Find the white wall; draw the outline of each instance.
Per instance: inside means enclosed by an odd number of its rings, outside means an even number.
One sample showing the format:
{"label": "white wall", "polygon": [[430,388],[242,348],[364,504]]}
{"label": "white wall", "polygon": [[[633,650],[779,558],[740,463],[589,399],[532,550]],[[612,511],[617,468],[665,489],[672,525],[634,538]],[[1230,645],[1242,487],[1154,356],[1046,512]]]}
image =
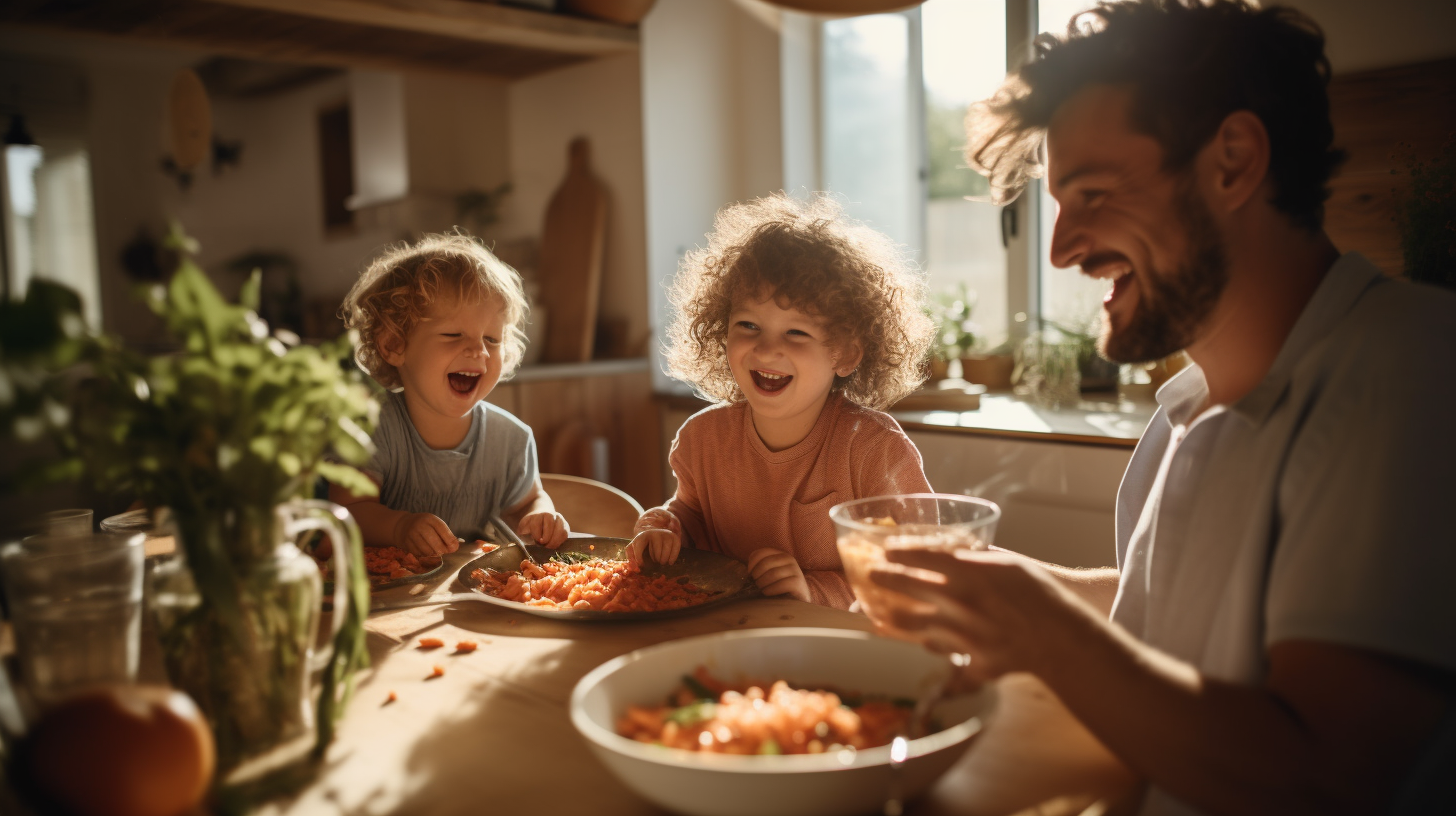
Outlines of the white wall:
{"label": "white wall", "polygon": [[573,66],[515,82],[508,87],[510,170],[514,191],[507,201],[500,237],[540,236],[548,201],[566,174],[568,145],[577,135],[589,138],[593,171],[608,190],[608,211],[599,312],[601,318],[626,320],[629,345],[648,347],[647,272],[644,214],[643,115],[641,65],[638,55],[629,54]]}
{"label": "white wall", "polygon": [[[704,243],[718,209],[727,204],[773,192],[784,188],[783,133],[779,86],[780,43],[776,28],[777,15],[726,0],[660,0],[641,25],[642,87],[646,190],[647,270],[655,329],[662,329],[668,313],[662,287],[673,278],[681,255]],[[656,366],[654,387],[667,388],[671,384]]]}

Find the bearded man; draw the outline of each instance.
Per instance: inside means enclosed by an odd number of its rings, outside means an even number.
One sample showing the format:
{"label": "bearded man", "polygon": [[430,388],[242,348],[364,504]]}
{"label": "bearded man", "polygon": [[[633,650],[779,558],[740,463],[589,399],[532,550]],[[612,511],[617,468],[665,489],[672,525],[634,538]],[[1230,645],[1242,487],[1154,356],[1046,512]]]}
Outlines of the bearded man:
{"label": "bearded man", "polygon": [[1034,58],[970,116],[968,157],[1005,199],[1041,169],[1059,206],[1050,261],[1113,282],[1104,302],[1103,354],[1116,362],[1150,361],[1184,349],[1195,364],[1159,389],[1159,407],[1130,461],[1116,501],[1116,570],[1074,571],[1002,551],[952,554],[895,553],[890,560],[939,574],[885,568],[874,580],[929,604],[894,621],[938,649],[972,655],[970,670],[979,680],[1021,670],[1039,675],[1083,723],[1148,782],[1143,814],[1453,813],[1456,754],[1456,536],[1447,511],[1456,479],[1456,295],[1385,277],[1358,254],[1341,255],[1321,227],[1328,179],[1338,163],[1325,93],[1330,72],[1318,26],[1296,11],[1233,0],[1149,0],[1107,4],[1074,20],[1066,36],[1039,38]]}

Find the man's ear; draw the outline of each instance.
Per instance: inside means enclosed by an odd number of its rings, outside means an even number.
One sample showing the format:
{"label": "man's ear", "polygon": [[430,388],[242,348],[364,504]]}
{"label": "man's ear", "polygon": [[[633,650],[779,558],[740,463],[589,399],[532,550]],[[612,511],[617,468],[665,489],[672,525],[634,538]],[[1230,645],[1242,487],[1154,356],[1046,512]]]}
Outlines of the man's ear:
{"label": "man's ear", "polygon": [[390,331],[381,332],[378,341],[378,349],[385,362],[392,366],[398,367],[403,362],[404,342],[398,335]]}
{"label": "man's ear", "polygon": [[834,362],[834,371],[837,376],[846,377],[852,374],[862,360],[863,352],[860,344],[856,341],[850,341],[837,352]]}
{"label": "man's ear", "polygon": [[1247,110],[1239,110],[1227,115],[1199,158],[1205,164],[1208,202],[1217,211],[1232,212],[1244,206],[1267,181],[1271,149],[1267,130],[1257,115]]}

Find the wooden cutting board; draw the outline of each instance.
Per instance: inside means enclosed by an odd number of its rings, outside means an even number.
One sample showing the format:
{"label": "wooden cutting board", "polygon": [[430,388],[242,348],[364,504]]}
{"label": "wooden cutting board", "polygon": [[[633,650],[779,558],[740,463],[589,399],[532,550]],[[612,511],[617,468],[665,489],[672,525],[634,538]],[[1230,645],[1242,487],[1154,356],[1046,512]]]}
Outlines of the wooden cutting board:
{"label": "wooden cutting board", "polygon": [[607,190],[591,172],[589,142],[584,138],[577,138],[569,145],[567,174],[550,200],[546,212],[539,259],[540,297],[548,316],[542,363],[587,362],[591,357],[597,319],[607,211]]}

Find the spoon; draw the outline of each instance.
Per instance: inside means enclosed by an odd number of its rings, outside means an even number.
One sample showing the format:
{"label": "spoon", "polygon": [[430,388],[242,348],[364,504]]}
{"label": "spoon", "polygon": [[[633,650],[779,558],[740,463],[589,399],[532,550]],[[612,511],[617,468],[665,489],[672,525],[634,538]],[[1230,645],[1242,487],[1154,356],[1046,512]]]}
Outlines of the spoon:
{"label": "spoon", "polygon": [[897,736],[892,740],[890,754],[890,766],[891,776],[890,789],[882,813],[886,816],[902,816],[904,811],[901,787],[901,778],[902,768],[908,756],[908,740],[902,736]]}
{"label": "spoon", "polygon": [[[929,675],[922,682],[922,687],[906,727],[907,735],[898,735],[891,741],[890,766],[891,776],[890,789],[883,810],[884,816],[902,816],[904,808],[901,780],[902,768],[908,757],[908,741],[927,735],[931,715],[936,706],[947,694],[955,677],[955,669],[942,675]],[[952,667],[965,665],[956,659],[961,655],[952,655],[950,662]]]}

